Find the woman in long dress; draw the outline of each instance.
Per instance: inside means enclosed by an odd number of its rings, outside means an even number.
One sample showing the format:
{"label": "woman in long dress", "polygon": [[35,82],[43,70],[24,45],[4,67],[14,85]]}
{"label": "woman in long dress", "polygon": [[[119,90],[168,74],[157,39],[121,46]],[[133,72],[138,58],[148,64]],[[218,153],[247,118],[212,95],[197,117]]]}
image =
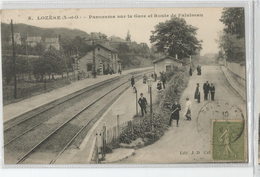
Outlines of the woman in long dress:
{"label": "woman in long dress", "polygon": [[199,83],[197,83],[197,86],[195,92],[194,99],[197,99],[199,104],[200,102],[200,90]]}

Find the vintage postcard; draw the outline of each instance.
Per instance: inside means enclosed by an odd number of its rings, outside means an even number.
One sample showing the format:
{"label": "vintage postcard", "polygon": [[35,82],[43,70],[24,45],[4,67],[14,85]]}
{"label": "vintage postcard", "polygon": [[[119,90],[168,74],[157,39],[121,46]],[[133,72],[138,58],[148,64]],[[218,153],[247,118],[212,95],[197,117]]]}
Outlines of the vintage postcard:
{"label": "vintage postcard", "polygon": [[248,128],[246,88],[246,76],[245,9],[241,7],[211,7],[199,8],[139,8],[85,9],[5,10],[1,10],[2,78],[3,108],[4,164],[149,164],[248,163]]}

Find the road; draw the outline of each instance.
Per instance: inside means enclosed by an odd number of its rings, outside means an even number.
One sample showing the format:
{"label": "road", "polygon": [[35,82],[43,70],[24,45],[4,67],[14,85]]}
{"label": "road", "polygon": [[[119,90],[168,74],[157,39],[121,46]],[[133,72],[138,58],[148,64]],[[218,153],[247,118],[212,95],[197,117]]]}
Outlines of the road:
{"label": "road", "polygon": [[[155,143],[151,145],[135,151],[135,155],[129,158],[119,162],[119,163],[126,164],[169,163],[180,163],[213,162],[211,155],[211,118],[207,117],[199,116],[199,110],[207,104],[211,104],[216,109],[213,103],[220,102],[224,102],[239,107],[243,113],[246,120],[246,103],[238,93],[231,87],[219,66],[202,66],[202,76],[197,76],[195,72],[193,74],[181,98],[180,103],[183,109],[180,114],[179,128],[178,126],[177,128],[174,121],[173,124],[161,139]],[[215,100],[214,102],[204,101],[203,96],[203,84],[207,81],[214,84],[216,89]],[[188,96],[192,102],[192,121],[187,121],[182,117],[185,104],[185,98]],[[201,88],[201,103],[197,103],[194,99],[194,95],[196,83],[199,83]],[[229,116],[230,120],[236,118],[235,116]],[[216,119],[222,118],[221,116]]]}

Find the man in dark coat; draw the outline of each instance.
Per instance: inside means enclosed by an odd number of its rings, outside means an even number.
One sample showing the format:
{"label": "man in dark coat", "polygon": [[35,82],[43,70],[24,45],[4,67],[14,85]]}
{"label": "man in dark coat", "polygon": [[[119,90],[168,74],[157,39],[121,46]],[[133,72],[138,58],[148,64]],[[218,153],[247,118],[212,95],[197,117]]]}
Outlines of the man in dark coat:
{"label": "man in dark coat", "polygon": [[211,94],[211,100],[214,101],[215,89],[214,85],[212,83],[209,89]]}
{"label": "man in dark coat", "polygon": [[165,73],[164,72],[163,70],[161,73],[161,80],[163,84],[163,88],[165,89],[166,77]]}
{"label": "man in dark coat", "polygon": [[142,116],[143,118],[144,115],[144,111],[146,115],[147,112],[146,109],[147,103],[147,101],[145,97],[143,97],[143,92],[142,94],[141,92],[140,97],[138,101],[139,104],[141,108]]}
{"label": "man in dark coat", "polygon": [[179,116],[179,112],[181,109],[181,107],[179,103],[178,105],[178,101],[177,98],[172,106],[172,111],[169,124],[171,126],[172,125],[172,121],[173,119],[177,121],[177,126],[178,128]]}
{"label": "man in dark coat", "polygon": [[210,86],[207,80],[205,84],[204,82],[203,88],[204,92],[204,100],[208,100],[208,97]]}
{"label": "man in dark coat", "polygon": [[192,69],[191,66],[189,72],[190,76],[192,76]]}
{"label": "man in dark coat", "polygon": [[132,88],[134,86],[135,82],[134,76],[132,76],[131,81]]}

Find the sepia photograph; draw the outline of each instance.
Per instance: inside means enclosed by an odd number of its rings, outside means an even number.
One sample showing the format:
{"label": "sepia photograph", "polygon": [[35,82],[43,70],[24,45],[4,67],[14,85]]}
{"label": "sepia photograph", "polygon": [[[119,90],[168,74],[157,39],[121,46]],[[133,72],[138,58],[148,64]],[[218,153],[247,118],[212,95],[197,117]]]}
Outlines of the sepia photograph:
{"label": "sepia photograph", "polygon": [[245,7],[207,7],[181,8],[174,8],[57,9],[1,10],[2,82],[3,120],[3,137],[4,165],[21,164],[25,165],[46,164],[157,164],[248,163],[248,132],[247,99],[245,23]]}

